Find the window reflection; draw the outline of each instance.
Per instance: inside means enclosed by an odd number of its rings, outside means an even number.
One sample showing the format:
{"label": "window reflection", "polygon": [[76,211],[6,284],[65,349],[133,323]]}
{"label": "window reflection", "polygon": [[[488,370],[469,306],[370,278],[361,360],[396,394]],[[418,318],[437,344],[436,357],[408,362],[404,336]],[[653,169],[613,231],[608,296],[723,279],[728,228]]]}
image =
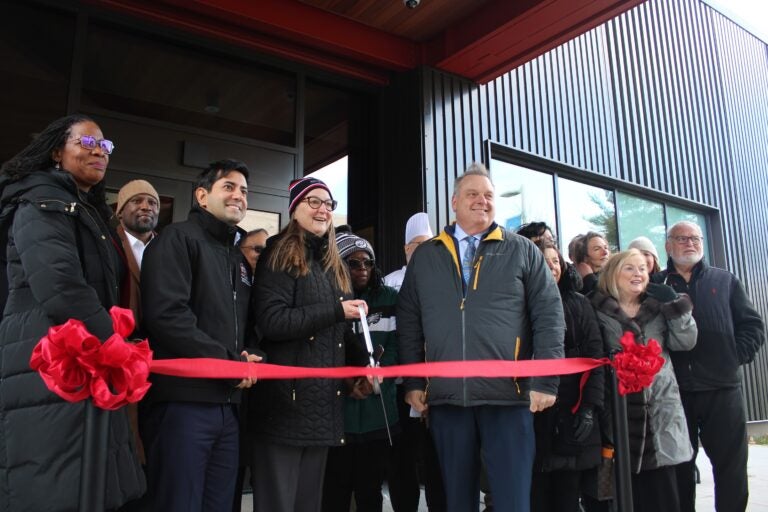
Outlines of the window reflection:
{"label": "window reflection", "polygon": [[651,240],[660,257],[659,262],[663,269],[665,259],[661,259],[664,254],[665,235],[666,229],[664,222],[664,208],[663,204],[617,191],[616,197],[620,234],[620,238],[622,249],[626,249],[631,241],[640,236],[645,236]]}
{"label": "window reflection", "polygon": [[565,248],[576,235],[584,234],[588,231],[594,231],[603,235],[614,253],[618,247],[618,242],[615,204],[613,191],[589,185],[558,177],[558,186],[561,217],[561,243]]}
{"label": "window reflection", "polygon": [[544,222],[555,229],[555,210],[553,180],[551,175],[493,159],[491,167],[492,180],[495,186],[495,195],[496,223],[514,232],[523,224],[536,221]]}

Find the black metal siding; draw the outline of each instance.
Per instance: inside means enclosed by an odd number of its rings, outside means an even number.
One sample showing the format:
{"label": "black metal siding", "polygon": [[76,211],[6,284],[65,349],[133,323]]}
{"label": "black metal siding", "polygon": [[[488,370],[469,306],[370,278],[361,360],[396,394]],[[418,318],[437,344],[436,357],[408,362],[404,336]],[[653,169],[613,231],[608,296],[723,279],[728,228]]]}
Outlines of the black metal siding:
{"label": "black metal siding", "polygon": [[[425,70],[422,79],[424,142],[425,202],[435,225],[442,226],[452,217],[449,199],[455,177],[473,160],[483,160],[485,141],[491,141],[564,164],[717,208],[721,216],[712,220],[722,234],[721,248],[715,248],[716,261],[740,276],[763,317],[768,319],[768,236],[768,214],[765,207],[768,185],[768,46],[699,0],[651,0],[481,87],[433,70]],[[746,370],[745,386],[750,420],[768,419],[768,351],[764,349]]]}

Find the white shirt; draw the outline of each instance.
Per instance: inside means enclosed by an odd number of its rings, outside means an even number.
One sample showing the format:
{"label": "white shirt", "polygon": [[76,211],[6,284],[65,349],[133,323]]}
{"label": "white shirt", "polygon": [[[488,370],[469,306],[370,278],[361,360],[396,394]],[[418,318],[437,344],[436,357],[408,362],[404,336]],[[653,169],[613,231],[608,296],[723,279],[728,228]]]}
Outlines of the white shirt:
{"label": "white shirt", "polygon": [[403,282],[405,275],[407,266],[404,266],[400,269],[392,272],[384,277],[384,284],[395,289],[399,292]]}
{"label": "white shirt", "polygon": [[151,242],[155,235],[152,235],[150,239],[146,244],[138,238],[134,237],[131,233],[126,230],[124,230],[126,236],[139,269],[141,268],[143,256],[143,253],[147,245]]}

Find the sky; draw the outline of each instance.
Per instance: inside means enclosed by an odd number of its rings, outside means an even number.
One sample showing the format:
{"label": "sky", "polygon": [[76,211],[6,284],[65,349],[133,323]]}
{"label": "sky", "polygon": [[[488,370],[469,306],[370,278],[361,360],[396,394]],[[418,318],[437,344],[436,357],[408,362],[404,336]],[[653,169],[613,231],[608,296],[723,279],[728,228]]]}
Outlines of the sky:
{"label": "sky", "polygon": [[702,0],[765,42],[768,43],[768,1],[764,0]]}

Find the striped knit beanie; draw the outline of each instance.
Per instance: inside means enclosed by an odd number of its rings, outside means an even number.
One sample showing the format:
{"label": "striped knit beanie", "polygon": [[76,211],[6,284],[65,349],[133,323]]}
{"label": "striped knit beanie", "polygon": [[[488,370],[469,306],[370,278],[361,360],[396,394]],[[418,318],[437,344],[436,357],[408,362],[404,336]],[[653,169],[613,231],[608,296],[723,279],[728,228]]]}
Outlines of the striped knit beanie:
{"label": "striped knit beanie", "polygon": [[311,190],[320,188],[326,190],[333,200],[333,197],[329,188],[323,181],[312,177],[304,177],[291,182],[289,186],[289,197],[290,201],[289,206],[289,215],[292,214],[295,209],[302,200]]}

